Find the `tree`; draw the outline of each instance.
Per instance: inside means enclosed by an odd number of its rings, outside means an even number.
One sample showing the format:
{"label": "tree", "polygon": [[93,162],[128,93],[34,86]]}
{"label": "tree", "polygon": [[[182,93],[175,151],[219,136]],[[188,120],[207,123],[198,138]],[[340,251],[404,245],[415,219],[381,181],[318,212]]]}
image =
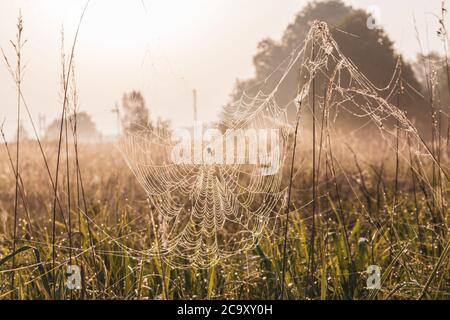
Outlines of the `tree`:
{"label": "tree", "polygon": [[[340,24],[340,28],[348,33],[335,32],[334,37],[345,56],[349,57],[352,61],[367,78],[378,88],[385,88],[389,83],[395,70],[399,56],[395,51],[393,47],[393,43],[382,29],[372,29],[367,28],[367,22],[369,15],[363,11],[356,11],[354,14],[347,18]],[[426,103],[417,92],[421,90],[421,86],[413,70],[412,66],[408,64],[400,57],[402,66],[403,93],[400,102],[400,108],[404,110],[409,119],[416,123],[416,125],[420,131],[424,132],[427,126],[426,122],[428,111],[424,104]],[[394,95],[389,102],[397,104],[397,95]],[[356,38],[348,35],[353,34],[359,36]]]}
{"label": "tree", "polygon": [[[245,80],[237,80],[235,87],[231,95],[232,101],[238,101],[245,89],[248,94],[256,94],[259,87],[255,84],[264,83],[269,88],[273,87],[280,78],[272,74],[283,73],[284,69],[276,70],[290,54],[304,42],[314,20],[320,20],[328,23],[331,32],[343,53],[361,70],[364,75],[378,87],[383,87],[387,86],[394,72],[398,57],[393,48],[393,43],[383,30],[377,29],[370,30],[367,26],[368,14],[363,11],[354,9],[346,5],[340,0],[320,1],[315,1],[308,4],[296,17],[294,22],[287,27],[281,40],[265,39],[258,44],[258,51],[253,60],[255,68],[255,77]],[[403,61],[403,79],[407,85],[408,94],[403,95],[402,104],[410,117],[421,121],[426,116],[421,101],[415,91],[410,89],[412,87],[420,90],[420,86],[411,67]],[[296,97],[298,89],[298,71],[301,65],[295,65],[287,75],[281,88],[277,91],[276,100],[279,105],[285,105]],[[337,123],[341,128],[352,129],[359,127],[369,119],[357,119],[341,112]],[[322,84],[319,78],[317,83],[318,91],[323,93]],[[257,88],[253,91],[246,88]],[[268,79],[270,74],[274,80]]]}
{"label": "tree", "polygon": [[[89,114],[85,112],[80,112],[75,115],[71,115],[70,119],[68,140],[73,141],[73,136],[72,131],[70,128],[76,123],[77,141],[83,143],[93,143],[101,141],[102,135],[98,131],[95,124],[92,120]],[[45,134],[45,139],[52,141],[59,140],[60,134],[60,125],[61,127],[60,119],[55,119],[47,128]],[[65,128],[63,128],[63,139],[65,139]]]}
{"label": "tree", "polygon": [[[255,77],[247,80],[237,80],[235,88],[231,95],[233,101],[238,100],[245,89],[254,87],[256,84],[266,80],[292,52],[296,48],[302,44],[308,33],[314,20],[321,20],[326,22],[331,26],[336,26],[343,22],[346,18],[351,16],[354,10],[339,0],[334,0],[323,2],[313,2],[308,4],[296,17],[294,23],[289,24],[284,33],[280,42],[270,39],[264,39],[258,45],[258,51],[252,60],[255,67]],[[288,85],[280,90],[277,99],[280,104],[287,102],[296,95],[298,83],[297,82],[297,72],[300,66],[294,66],[291,73],[285,81]],[[285,72],[282,70],[275,72]]]}
{"label": "tree", "polygon": [[142,94],[138,91],[133,91],[128,94],[124,94],[122,101],[122,122],[123,132],[128,133],[138,131],[144,129],[151,129],[152,125],[150,119],[149,111],[146,105],[145,100]]}

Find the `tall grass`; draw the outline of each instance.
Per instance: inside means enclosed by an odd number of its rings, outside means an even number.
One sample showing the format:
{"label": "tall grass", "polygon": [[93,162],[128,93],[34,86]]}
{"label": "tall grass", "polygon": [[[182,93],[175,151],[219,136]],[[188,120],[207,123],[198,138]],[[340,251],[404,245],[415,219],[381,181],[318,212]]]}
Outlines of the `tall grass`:
{"label": "tall grass", "polygon": [[[288,186],[287,203],[281,221],[284,225],[272,235],[268,229],[256,247],[245,255],[236,255],[207,270],[193,268],[171,270],[166,257],[158,256],[150,258],[137,254],[160,244],[157,235],[163,227],[148,204],[145,194],[115,148],[109,144],[79,144],[77,137],[77,95],[74,66],[75,47],[83,16],[82,15],[68,61],[62,53],[62,96],[59,138],[56,142],[40,140],[21,89],[22,18],[19,19],[16,43],[17,67],[13,68],[5,54],[3,56],[17,86],[18,114],[19,120],[21,107],[25,107],[35,133],[35,141],[20,140],[20,122],[15,145],[8,144],[2,128],[4,147],[0,152],[0,215],[4,222],[0,227],[0,298],[35,299],[275,299],[279,298],[300,299],[450,299],[448,206],[449,182],[445,170],[450,165],[450,151],[444,148],[439,122],[432,120],[430,127],[433,132],[431,146],[422,150],[413,145],[408,133],[398,130],[393,140],[396,149],[389,151],[388,142],[338,135],[331,129],[330,114],[332,99],[325,85],[322,104],[316,92],[315,79],[312,83],[312,103],[313,128],[311,139],[298,138],[300,131],[300,105],[292,138],[293,148],[290,166],[284,169],[284,184]],[[83,270],[81,290],[67,290],[65,268],[75,263]],[[382,268],[381,290],[366,289],[367,267],[375,264]],[[429,93],[428,106],[434,116],[440,113],[433,97],[433,78],[427,74]],[[397,104],[401,107],[402,85],[400,80],[397,84]],[[430,153],[429,157],[422,156],[417,150]]]}
{"label": "tall grass", "polygon": [[[23,39],[23,24],[22,15],[20,14],[18,18],[17,27],[17,32],[15,42],[11,41],[11,44],[14,49],[16,64],[15,69],[4,54],[3,48],[1,51],[9,72],[15,81],[17,92],[17,118],[16,141],[16,147],[15,170],[15,186],[14,209],[14,224],[13,228],[12,251],[16,252],[17,234],[17,223],[19,199],[19,188],[20,170],[19,165],[20,161],[20,157],[21,119],[21,102],[23,65],[22,64],[22,49],[26,42]],[[11,289],[13,289],[15,285],[15,272],[13,271],[11,275]],[[16,266],[16,259],[14,255],[12,258],[12,269],[14,270]],[[12,294],[11,298],[14,298],[14,294]]]}
{"label": "tall grass", "polygon": [[[429,188],[419,176],[422,194],[414,196],[410,169],[403,160],[399,175],[397,204],[393,225],[399,237],[391,239],[391,213],[393,194],[389,186],[395,173],[395,153],[387,159],[377,156],[378,145],[362,153],[367,146],[358,146],[353,142],[352,150],[363,159],[359,162],[371,200],[379,197],[379,209],[369,213],[367,202],[361,184],[360,173],[348,151],[336,145],[328,156],[328,181],[326,171],[317,181],[323,188],[317,197],[323,204],[317,216],[316,257],[317,265],[313,278],[321,285],[313,296],[307,286],[310,248],[309,244],[311,217],[307,212],[311,205],[310,190],[312,177],[303,176],[293,179],[287,248],[284,255],[284,232],[267,238],[263,237],[258,247],[247,254],[248,258],[238,256],[222,262],[211,270],[169,270],[161,258],[142,259],[127,251],[121,245],[141,251],[156,245],[154,234],[160,227],[149,211],[145,194],[111,145],[80,145],[80,158],[86,176],[90,177],[85,183],[86,204],[92,223],[92,246],[89,240],[85,214],[73,217],[73,247],[71,247],[64,224],[57,221],[55,246],[58,250],[56,261],[56,277],[64,278],[65,268],[70,262],[70,250],[73,260],[85,267],[83,291],[68,291],[62,283],[57,286],[56,299],[94,298],[135,299],[252,298],[277,299],[276,280],[286,256],[285,297],[302,300],[307,295],[312,299],[401,299],[422,297],[448,299],[448,252],[439,253],[437,242],[448,245],[448,235],[438,235],[427,202],[434,201]],[[24,247],[32,247],[40,254],[38,259],[32,249],[16,253],[16,273],[22,281],[15,287],[19,299],[46,299],[52,297],[51,214],[51,206],[45,205],[52,196],[52,190],[38,187],[47,179],[45,170],[37,171],[39,163],[32,155],[39,150],[35,142],[25,142],[22,157],[24,185],[34,228],[33,239],[19,238],[17,251]],[[0,200],[5,210],[11,210],[14,198],[9,186],[15,181],[9,162],[5,161],[0,164],[3,172],[9,173],[0,180]],[[374,295],[366,287],[366,269],[369,264],[380,265],[383,273],[382,289]],[[295,165],[308,169],[308,144],[300,139],[298,149],[307,151],[296,155]],[[0,267],[0,276],[3,280],[12,269],[4,262]],[[7,298],[11,292],[1,280],[0,297]],[[28,222],[25,216],[19,216],[19,228],[26,230]],[[371,164],[381,168],[384,162],[384,174],[371,170]],[[43,148],[49,152],[56,149],[54,144],[44,143]],[[2,231],[5,240],[12,236],[12,228]],[[4,257],[12,253],[10,247],[2,245]],[[49,156],[54,170],[56,154]],[[431,174],[431,163],[423,166]],[[95,257],[90,253],[93,246]]]}

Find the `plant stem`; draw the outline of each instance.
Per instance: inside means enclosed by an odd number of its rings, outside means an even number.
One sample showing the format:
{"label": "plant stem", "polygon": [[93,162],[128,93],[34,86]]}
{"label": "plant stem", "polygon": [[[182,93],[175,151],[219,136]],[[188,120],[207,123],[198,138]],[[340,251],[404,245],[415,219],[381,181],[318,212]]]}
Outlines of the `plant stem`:
{"label": "plant stem", "polygon": [[297,143],[297,138],[299,126],[301,106],[300,105],[297,111],[295,132],[294,135],[294,143],[291,163],[289,184],[288,193],[287,203],[285,212],[286,218],[284,233],[283,251],[282,272],[281,290],[280,294],[282,299],[284,298],[285,286],[285,275],[287,259],[286,253],[287,249],[287,242],[289,222],[289,218],[291,198],[293,179],[294,166]]}
{"label": "plant stem", "polygon": [[[13,233],[13,241],[12,250],[13,254],[16,250],[17,236],[18,204],[19,184],[19,175],[20,167],[19,169],[20,147],[20,127],[21,105],[21,88],[22,76],[21,72],[22,68],[21,59],[22,35],[23,28],[22,19],[21,15],[19,15],[17,28],[18,28],[17,38],[17,42],[14,46],[17,58],[17,63],[15,77],[16,75],[17,95],[17,122],[16,143],[15,184],[14,218]],[[14,255],[12,259],[12,270],[13,268],[11,279],[11,290],[13,290],[11,296],[13,299],[15,296],[15,274],[16,260]]]}

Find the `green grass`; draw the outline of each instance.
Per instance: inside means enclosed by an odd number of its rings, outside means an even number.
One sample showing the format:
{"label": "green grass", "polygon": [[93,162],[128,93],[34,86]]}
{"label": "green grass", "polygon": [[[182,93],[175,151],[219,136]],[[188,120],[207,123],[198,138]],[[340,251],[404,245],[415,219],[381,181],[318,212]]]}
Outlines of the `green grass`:
{"label": "green grass", "polygon": [[[192,269],[171,269],[163,257],[145,258],[124,248],[143,250],[155,245],[153,224],[144,193],[112,145],[80,146],[80,153],[88,212],[91,223],[92,251],[87,218],[72,205],[72,234],[73,248],[70,248],[67,230],[60,216],[56,222],[56,268],[52,271],[52,191],[41,160],[35,156],[36,146],[32,141],[23,145],[22,167],[23,189],[27,202],[20,201],[17,248],[15,253],[11,252],[14,177],[4,152],[0,158],[0,207],[6,220],[0,228],[0,299],[37,299],[278,299],[283,256],[283,220],[273,234],[266,232],[255,249],[222,261],[210,270]],[[380,167],[381,163],[372,166],[361,164],[362,174],[352,163],[353,159],[340,158],[343,169],[336,170],[336,178],[341,204],[337,198],[333,179],[325,180],[326,173],[319,179],[314,260],[313,282],[308,275],[310,253],[311,213],[311,194],[308,174],[296,176],[293,187],[293,203],[288,232],[285,299],[449,299],[448,209],[438,212],[428,187],[424,185],[425,192],[420,191],[420,181],[416,180],[416,200],[411,185],[411,176],[404,163],[400,176],[396,208],[393,213],[392,174],[387,161],[385,172],[381,178],[372,167]],[[79,265],[83,271],[83,290],[68,291],[65,286],[66,270],[69,264]],[[382,285],[380,290],[366,290],[367,269],[368,265],[379,265],[382,270]],[[11,291],[11,261],[15,254],[15,290]],[[67,202],[61,184],[62,207],[67,209]],[[55,145],[45,144],[46,151],[51,155]],[[30,215],[31,229],[25,213],[25,203]],[[77,199],[76,188],[72,187],[72,199]],[[306,166],[298,168],[303,173],[311,169]],[[443,193],[448,201],[448,184]],[[365,187],[362,186],[360,174],[364,175]],[[300,157],[295,163],[306,163]],[[61,182],[66,180],[61,172]]]}

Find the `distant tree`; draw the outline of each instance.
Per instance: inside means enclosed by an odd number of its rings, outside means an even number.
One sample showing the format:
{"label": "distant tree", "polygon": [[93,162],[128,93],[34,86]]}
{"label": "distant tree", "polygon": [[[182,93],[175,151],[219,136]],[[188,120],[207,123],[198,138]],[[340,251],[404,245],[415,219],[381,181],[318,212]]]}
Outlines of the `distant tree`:
{"label": "distant tree", "polygon": [[[339,0],[331,0],[329,1],[315,1],[308,4],[296,17],[294,22],[287,27],[280,42],[270,39],[265,39],[258,44],[258,51],[253,60],[255,68],[255,76],[250,79],[237,81],[231,96],[232,101],[238,101],[245,89],[250,94],[256,94],[259,88],[257,84],[262,83],[269,88],[273,88],[275,84],[266,79],[271,75],[284,72],[283,70],[277,71],[281,63],[297,48],[304,42],[314,20],[320,20],[328,23],[331,32],[343,53],[361,70],[364,75],[378,87],[386,87],[393,74],[398,57],[393,48],[393,43],[382,29],[372,29],[367,28],[368,13],[360,10],[356,10]],[[403,77],[409,91],[404,97],[402,103],[410,117],[422,120],[425,115],[422,104],[416,93],[408,88],[413,87],[420,90],[420,86],[410,65],[403,62]],[[293,100],[297,94],[298,88],[298,71],[301,65],[294,65],[291,72],[286,76],[284,83],[279,89],[275,98],[280,105],[284,105]],[[349,129],[360,126],[363,120],[340,115],[342,121]],[[247,88],[256,88],[253,92]],[[318,83],[318,88],[322,84]]]}
{"label": "distant tree", "polygon": [[[393,47],[393,43],[382,29],[372,29],[367,28],[367,22],[369,15],[363,11],[356,11],[354,14],[347,18],[340,24],[340,28],[348,33],[335,32],[334,37],[344,55],[350,58],[363,74],[378,88],[384,88],[389,84],[395,69],[399,56],[395,51]],[[421,90],[421,86],[413,70],[412,66],[401,59],[402,65],[402,80],[404,84],[404,93],[401,98],[401,107],[409,118],[415,122],[419,130],[424,132],[428,126],[427,119],[428,111],[424,104],[425,102],[417,92]],[[394,95],[390,102],[396,105],[398,96]],[[350,34],[357,35],[357,38],[348,35]]]}
{"label": "distant tree", "polygon": [[[255,69],[255,75],[252,79],[242,80],[238,79],[231,95],[232,100],[237,101],[241,96],[243,91],[253,87],[257,84],[266,80],[292,52],[296,48],[300,46],[306,38],[313,21],[318,20],[325,21],[332,27],[340,24],[355,12],[351,7],[345,5],[342,1],[336,0],[331,1],[313,2],[308,4],[296,17],[294,22],[288,25],[284,33],[282,38],[279,42],[272,39],[265,39],[260,42],[257,47],[258,51],[254,57],[253,62]],[[298,85],[297,76],[299,66],[294,66],[291,73],[285,82],[288,84],[280,90],[277,99],[281,104],[288,101],[296,95]],[[268,82],[268,86],[272,85]]]}
{"label": "distant tree", "polygon": [[[70,119],[72,124],[74,124],[76,119],[76,124],[77,140],[82,143],[87,143],[98,142],[102,140],[102,135],[98,131],[95,124],[92,120],[89,114],[85,112],[80,112],[75,115],[77,116],[72,115]],[[55,119],[47,128],[45,134],[45,139],[53,141],[55,140],[59,140],[60,132],[60,119]],[[73,140],[73,135],[71,129],[69,129],[69,140]],[[63,130],[63,139],[65,139],[65,130]]]}
{"label": "distant tree", "polygon": [[141,92],[137,91],[133,91],[128,94],[124,94],[122,101],[122,122],[123,132],[132,132],[142,130],[143,128],[150,129],[152,128],[152,124],[150,118],[149,110],[146,105],[145,100]]}

